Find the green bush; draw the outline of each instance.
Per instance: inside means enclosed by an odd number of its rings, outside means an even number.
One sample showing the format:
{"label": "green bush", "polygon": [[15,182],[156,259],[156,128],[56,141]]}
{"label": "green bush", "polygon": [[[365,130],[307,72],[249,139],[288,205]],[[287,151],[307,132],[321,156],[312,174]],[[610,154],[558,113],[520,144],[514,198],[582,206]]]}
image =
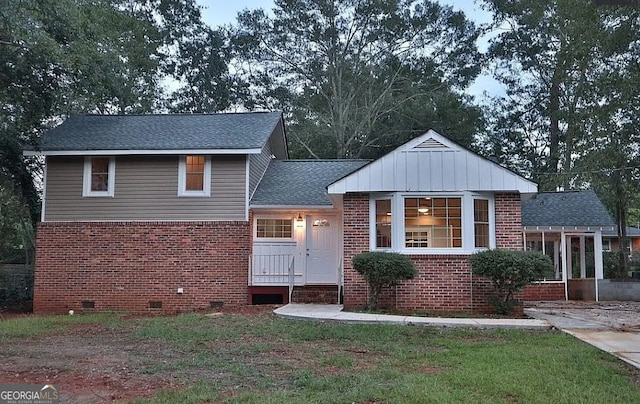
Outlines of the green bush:
{"label": "green bush", "polygon": [[401,281],[414,278],[418,273],[413,262],[407,256],[396,253],[382,252],[364,252],[357,255],[353,258],[353,266],[356,271],[363,276],[367,283],[370,291],[369,307],[377,310],[379,297],[383,288],[398,285]]}
{"label": "green bush", "polygon": [[626,277],[626,275],[620,265],[620,255],[621,251],[603,251],[603,261],[604,279],[618,279]]}
{"label": "green bush", "polygon": [[494,289],[494,294],[489,300],[498,314],[511,314],[519,302],[513,298],[515,293],[522,290],[527,284],[553,274],[553,263],[549,257],[539,252],[532,252],[492,249],[473,254],[470,259],[473,273],[490,279]]}

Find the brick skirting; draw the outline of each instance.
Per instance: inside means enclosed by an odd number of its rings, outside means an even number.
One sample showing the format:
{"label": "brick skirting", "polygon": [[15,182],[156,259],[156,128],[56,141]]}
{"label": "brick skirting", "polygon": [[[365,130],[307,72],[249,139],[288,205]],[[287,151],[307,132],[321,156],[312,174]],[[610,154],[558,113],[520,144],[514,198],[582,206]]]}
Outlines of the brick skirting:
{"label": "brick skirting", "polygon": [[[105,311],[160,312],[165,313],[203,309],[224,305],[243,305],[247,303],[248,259],[251,249],[250,225],[246,222],[76,222],[72,223],[46,222],[38,226],[34,295],[34,313],[62,313],[72,309],[78,311]],[[182,288],[183,293],[178,293],[178,288]]]}

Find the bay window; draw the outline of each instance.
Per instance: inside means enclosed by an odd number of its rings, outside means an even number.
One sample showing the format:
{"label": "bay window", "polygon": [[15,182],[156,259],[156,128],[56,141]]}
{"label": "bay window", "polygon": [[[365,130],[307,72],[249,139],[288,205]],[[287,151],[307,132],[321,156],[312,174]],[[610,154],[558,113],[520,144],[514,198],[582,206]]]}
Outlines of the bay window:
{"label": "bay window", "polygon": [[375,243],[375,247],[381,249],[386,249],[391,248],[391,199],[381,199],[375,201],[375,226],[376,232]]}
{"label": "bay window", "polygon": [[486,199],[474,199],[474,230],[475,248],[489,248],[490,244],[489,221],[489,201]]}
{"label": "bay window", "polygon": [[462,247],[462,223],[461,198],[437,198],[426,197],[422,198],[404,198],[404,212],[405,248],[443,248]]}
{"label": "bay window", "polygon": [[401,193],[371,195],[371,250],[390,250],[413,254],[434,254],[471,253],[477,249],[490,248],[495,245],[493,218],[493,202],[491,198],[469,192],[447,195],[434,194],[420,195]]}

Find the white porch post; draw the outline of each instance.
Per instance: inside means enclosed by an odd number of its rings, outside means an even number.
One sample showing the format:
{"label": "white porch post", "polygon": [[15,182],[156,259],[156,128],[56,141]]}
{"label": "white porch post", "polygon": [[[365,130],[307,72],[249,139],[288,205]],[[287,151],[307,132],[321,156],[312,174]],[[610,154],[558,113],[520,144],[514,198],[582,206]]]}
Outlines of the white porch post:
{"label": "white porch post", "polygon": [[572,239],[569,235],[569,239],[567,242],[567,237],[563,231],[562,241],[564,242],[564,246],[563,250],[565,255],[563,262],[565,264],[567,279],[572,279],[573,274],[572,267],[572,253],[571,249]]}
{"label": "white porch post", "polygon": [[562,244],[560,240],[554,240],[554,263],[556,279],[562,279],[566,284],[566,278],[564,275],[562,263],[560,261],[561,256],[562,256],[561,252]]}
{"label": "white porch post", "polygon": [[561,232],[561,240],[560,240],[562,255],[563,257],[561,261],[563,276],[564,285],[565,291],[565,300],[568,300],[568,279],[569,273],[568,275],[567,256],[567,250],[566,235],[563,229]]}
{"label": "white porch post", "polygon": [[579,239],[580,251],[580,278],[584,279],[584,278],[588,277],[586,275],[586,247],[585,236],[581,235]]}
{"label": "white porch post", "polygon": [[595,297],[596,301],[599,301],[598,280],[600,279],[604,279],[603,270],[603,262],[602,239],[601,230],[596,230],[594,237],[594,251],[595,273]]}

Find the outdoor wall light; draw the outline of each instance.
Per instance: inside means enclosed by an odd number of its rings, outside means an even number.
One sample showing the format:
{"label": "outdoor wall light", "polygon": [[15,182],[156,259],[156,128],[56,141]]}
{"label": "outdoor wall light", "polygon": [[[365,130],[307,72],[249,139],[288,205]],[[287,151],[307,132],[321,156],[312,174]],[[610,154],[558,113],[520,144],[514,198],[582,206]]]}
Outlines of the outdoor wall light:
{"label": "outdoor wall light", "polygon": [[304,220],[301,214],[302,213],[298,213],[298,215],[295,221],[296,221],[296,227],[302,227],[304,223]]}

